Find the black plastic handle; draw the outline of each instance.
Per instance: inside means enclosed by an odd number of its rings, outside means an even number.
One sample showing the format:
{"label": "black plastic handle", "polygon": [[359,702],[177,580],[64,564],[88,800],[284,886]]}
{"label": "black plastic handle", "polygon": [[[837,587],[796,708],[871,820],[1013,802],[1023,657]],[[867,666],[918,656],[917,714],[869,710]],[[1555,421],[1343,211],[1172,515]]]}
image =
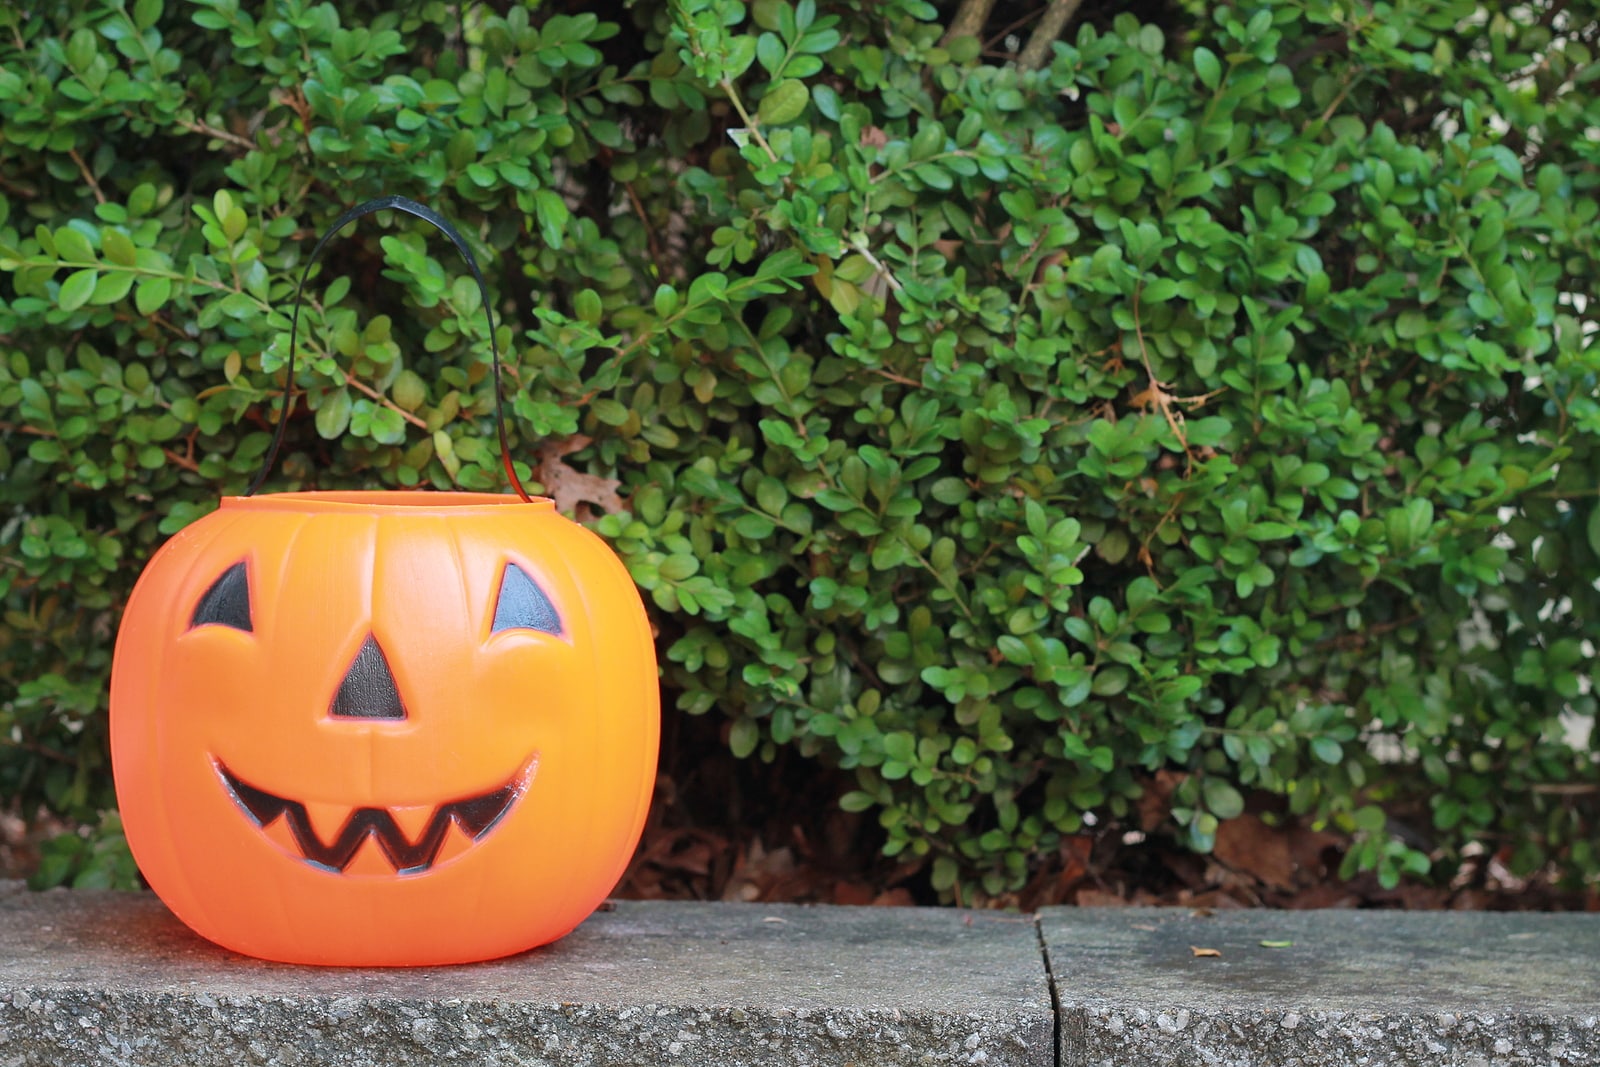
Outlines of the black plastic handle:
{"label": "black plastic handle", "polygon": [[248,497],[255,494],[270,474],[286,432],[296,363],[296,342],[303,289],[312,268],[326,244],[349,223],[369,214],[388,209],[400,210],[431,223],[448,237],[464,258],[480,290],[483,307],[488,318],[496,408],[497,431],[503,466],[510,483],[522,501],[532,502],[515,471],[507,441],[502,390],[501,362],[495,337],[495,323],[489,291],[478,263],[462,235],[452,224],[426,206],[401,196],[387,196],[360,204],[344,212],[317,241],[304,267],[294,296],[286,380],[276,429],[261,470],[244,495]]}

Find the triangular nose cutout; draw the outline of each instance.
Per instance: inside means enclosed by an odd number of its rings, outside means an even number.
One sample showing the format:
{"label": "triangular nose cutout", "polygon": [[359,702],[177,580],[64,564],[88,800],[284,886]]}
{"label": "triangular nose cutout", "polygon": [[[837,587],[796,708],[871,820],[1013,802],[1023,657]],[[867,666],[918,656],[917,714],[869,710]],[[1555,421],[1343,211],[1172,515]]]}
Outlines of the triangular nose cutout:
{"label": "triangular nose cutout", "polygon": [[351,665],[332,702],[330,716],[340,718],[404,720],[407,716],[388,662],[373,636],[369,635]]}

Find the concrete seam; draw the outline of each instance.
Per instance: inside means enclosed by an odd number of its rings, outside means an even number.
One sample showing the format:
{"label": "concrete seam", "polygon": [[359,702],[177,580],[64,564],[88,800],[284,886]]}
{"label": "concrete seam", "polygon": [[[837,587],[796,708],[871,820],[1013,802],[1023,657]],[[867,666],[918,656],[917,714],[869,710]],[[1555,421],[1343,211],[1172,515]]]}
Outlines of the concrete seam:
{"label": "concrete seam", "polygon": [[1041,915],[1035,913],[1033,917],[1035,932],[1038,943],[1042,963],[1049,990],[1052,1009],[1052,1050],[1055,1067],[1062,1067],[1061,1058],[1061,1008],[1059,994],[1049,955],[1048,947],[1045,939]]}

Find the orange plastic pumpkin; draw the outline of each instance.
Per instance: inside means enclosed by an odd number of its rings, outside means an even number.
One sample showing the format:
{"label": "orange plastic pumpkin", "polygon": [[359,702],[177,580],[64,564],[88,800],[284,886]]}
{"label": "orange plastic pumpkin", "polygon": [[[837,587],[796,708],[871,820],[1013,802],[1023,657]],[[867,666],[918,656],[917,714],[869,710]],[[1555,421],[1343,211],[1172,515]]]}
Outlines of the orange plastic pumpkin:
{"label": "orange plastic pumpkin", "polygon": [[182,920],[203,936],[242,953],[287,962],[354,965],[440,964],[498,957],[557,939],[581,922],[616,884],[638,842],[653,785],[659,733],[659,698],[652,635],[638,594],[624,566],[599,538],[558,514],[549,500],[448,492],[312,492],[224,498],[219,509],[177,534],[152,558],[130,597],[116,644],[111,685],[111,742],[117,792],[130,848],[150,885]]}
{"label": "orange plastic pumpkin", "polygon": [[114,656],[111,730],[118,794],[130,846],[147,880],[174,912],[200,934],[242,953],[290,962],[377,965],[457,962],[505,955],[561,937],[590,913],[620,877],[641,831],[653,782],[658,740],[658,691],[651,634],[632,580],[604,542],[542,502],[476,493],[287,493],[225,500],[219,510],[178,534],[152,559],[130,598]]}

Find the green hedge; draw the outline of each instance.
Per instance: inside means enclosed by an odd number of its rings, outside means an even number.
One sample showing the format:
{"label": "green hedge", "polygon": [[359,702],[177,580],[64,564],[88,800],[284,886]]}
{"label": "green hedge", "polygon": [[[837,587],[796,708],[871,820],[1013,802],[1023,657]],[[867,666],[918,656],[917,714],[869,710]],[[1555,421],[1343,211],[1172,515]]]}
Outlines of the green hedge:
{"label": "green hedge", "polygon": [[[856,774],[842,806],[876,814],[890,854],[922,863],[940,893],[996,896],[1013,889],[1084,825],[1133,828],[1142,787],[1156,771],[1180,772],[1167,829],[1202,851],[1247,804],[1334,825],[1352,835],[1346,870],[1450,875],[1469,846],[1576,883],[1598,873],[1591,663],[1600,631],[1596,305],[1600,106],[1596,3],[1540,0],[1504,11],[1459,0],[1291,0],[1153,8],[1146,21],[1084,9],[1037,64],[1022,10],[904,0],[685,0],[587,5],[74,0],[0,15],[0,793],[84,819],[113,803],[105,753],[105,680],[119,607],[150,551],[256,472],[281,394],[292,278],[320,229],[355,200],[396,192],[429,203],[465,227],[487,263],[513,371],[514,447],[528,477],[589,517],[624,557],[655,611],[670,711],[727,716],[734,755],[769,760],[780,745]],[[451,248],[412,220],[364,219],[335,247],[307,310],[295,418],[273,487],[499,487],[481,307]],[[88,845],[61,849],[49,878],[111,878]],[[943,28],[989,14],[984,43]]]}

